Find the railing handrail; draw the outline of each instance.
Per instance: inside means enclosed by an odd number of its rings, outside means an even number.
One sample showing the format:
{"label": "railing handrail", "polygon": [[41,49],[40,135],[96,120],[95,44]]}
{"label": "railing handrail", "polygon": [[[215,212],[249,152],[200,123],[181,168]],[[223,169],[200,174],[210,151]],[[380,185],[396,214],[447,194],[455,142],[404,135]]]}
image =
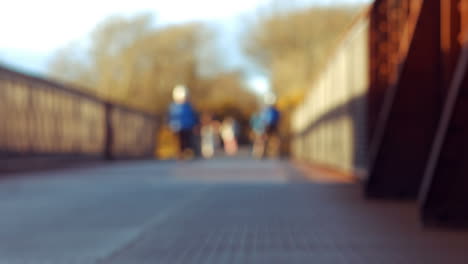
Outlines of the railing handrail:
{"label": "railing handrail", "polygon": [[[114,108],[148,117],[156,119],[160,116],[140,109],[136,109],[119,103],[113,102],[111,100],[100,98],[90,93],[83,91],[83,87],[78,85],[68,84],[54,80],[44,77],[33,76],[33,75],[24,73],[20,71],[12,69],[2,65],[0,65],[0,77],[3,71],[6,75],[15,76],[16,78],[23,79],[29,82],[37,83],[45,85],[49,88],[59,90],[70,95],[84,98],[90,101],[97,102],[97,103],[110,105]],[[37,87],[35,87],[29,87],[33,89]]]}
{"label": "railing handrail", "polygon": [[[368,19],[373,8],[373,4],[370,4],[366,7],[355,16],[349,25],[346,26],[346,27],[333,42],[332,47],[325,56],[324,63],[323,67],[316,73],[308,84],[312,84],[318,81],[320,77],[324,72],[331,60],[337,53],[340,49],[340,47],[352,31],[356,25],[364,19]],[[294,107],[293,112],[299,107],[303,104],[303,100],[300,104]]]}

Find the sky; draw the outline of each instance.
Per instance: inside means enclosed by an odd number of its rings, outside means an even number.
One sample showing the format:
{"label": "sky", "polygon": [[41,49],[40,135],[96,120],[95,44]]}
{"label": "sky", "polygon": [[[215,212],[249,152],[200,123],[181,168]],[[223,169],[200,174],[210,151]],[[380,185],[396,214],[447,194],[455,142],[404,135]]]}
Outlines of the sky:
{"label": "sky", "polygon": [[[143,12],[155,13],[158,24],[180,23],[190,21],[210,21],[218,25],[222,45],[226,45],[229,55],[227,59],[233,65],[245,62],[239,47],[230,43],[235,43],[234,38],[238,32],[238,28],[234,19],[240,15],[253,11],[257,8],[270,2],[270,0],[134,0],[83,0],[79,1],[63,0],[0,0],[0,62],[4,62],[15,67],[40,74],[45,74],[47,63],[54,51],[72,42],[84,39],[94,28],[99,22],[112,15],[132,15]],[[371,0],[294,0],[310,4],[358,3],[367,2]],[[259,79],[252,81],[259,83]],[[283,0],[288,2],[293,0]]]}

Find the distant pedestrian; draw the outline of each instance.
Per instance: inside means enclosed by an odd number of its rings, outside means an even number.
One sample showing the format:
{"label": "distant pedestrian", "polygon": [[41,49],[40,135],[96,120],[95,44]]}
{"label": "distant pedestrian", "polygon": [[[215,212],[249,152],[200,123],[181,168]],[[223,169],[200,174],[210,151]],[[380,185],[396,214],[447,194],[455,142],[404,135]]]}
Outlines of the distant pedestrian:
{"label": "distant pedestrian", "polygon": [[174,102],[170,105],[169,114],[169,124],[172,131],[177,134],[178,139],[179,143],[179,150],[178,157],[182,159],[186,159],[194,157],[195,151],[193,141],[193,135],[195,128],[198,123],[198,119],[196,111],[193,108],[188,99],[188,90],[184,85],[179,85],[174,88],[173,93],[173,98]]}
{"label": "distant pedestrian", "polygon": [[230,117],[228,117],[222,122],[220,130],[221,136],[223,140],[224,147],[226,154],[231,156],[237,154],[238,148],[237,136],[238,134],[238,127],[237,123],[234,118]]}
{"label": "distant pedestrian", "polygon": [[209,114],[205,114],[202,116],[201,123],[201,127],[200,131],[201,137],[201,152],[203,157],[207,159],[212,158],[214,155],[217,144],[218,133],[217,128],[217,127],[211,115]]}
{"label": "distant pedestrian", "polygon": [[276,106],[276,96],[270,93],[265,96],[264,101],[265,106],[260,115],[260,118],[263,126],[264,132],[263,141],[264,139],[264,145],[263,156],[268,155],[276,157],[279,156],[280,144],[279,129],[280,117],[280,113]]}
{"label": "distant pedestrian", "polygon": [[260,113],[256,113],[251,117],[250,121],[250,125],[252,133],[251,135],[252,137],[253,143],[252,152],[252,156],[256,158],[260,158],[263,156],[264,148],[264,138],[265,126],[263,122],[262,121],[261,115]]}

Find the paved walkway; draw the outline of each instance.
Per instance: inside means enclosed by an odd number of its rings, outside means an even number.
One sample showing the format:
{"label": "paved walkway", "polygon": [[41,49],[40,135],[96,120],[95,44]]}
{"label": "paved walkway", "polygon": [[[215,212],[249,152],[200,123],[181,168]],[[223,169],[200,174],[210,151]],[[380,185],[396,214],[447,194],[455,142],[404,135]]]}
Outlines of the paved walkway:
{"label": "paved walkway", "polygon": [[245,264],[252,263],[322,264],[361,263],[437,263],[468,264],[468,232],[426,231],[419,226],[415,205],[411,203],[399,203],[362,200],[360,187],[354,184],[320,184],[309,181],[287,162],[218,159],[214,161],[206,161],[185,163],[148,161],[111,164],[87,169],[66,170],[0,181],[0,264],[36,263],[155,263],[159,264],[196,263],[216,264],[231,263]]}

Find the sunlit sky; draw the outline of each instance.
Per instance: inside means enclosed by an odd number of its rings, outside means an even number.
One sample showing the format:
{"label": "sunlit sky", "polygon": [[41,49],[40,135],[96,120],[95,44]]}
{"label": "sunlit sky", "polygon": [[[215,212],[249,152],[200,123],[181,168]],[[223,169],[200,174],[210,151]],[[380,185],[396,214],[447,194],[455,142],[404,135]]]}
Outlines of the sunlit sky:
{"label": "sunlit sky", "polygon": [[[83,0],[79,1],[61,0],[0,0],[0,60],[12,65],[29,71],[41,73],[46,72],[46,64],[52,53],[57,49],[73,41],[83,39],[93,30],[96,25],[107,17],[114,14],[125,15],[132,15],[143,12],[156,14],[157,23],[162,24],[179,23],[189,21],[199,20],[215,22],[225,27],[223,38],[228,38],[235,30],[229,21],[242,14],[253,11],[260,6],[267,4],[271,0],[141,0]],[[361,3],[371,0],[294,0],[308,4]],[[240,52],[235,47],[230,47],[230,53]],[[239,54],[232,54],[233,60],[239,60]],[[283,0],[288,2],[293,0]]]}

